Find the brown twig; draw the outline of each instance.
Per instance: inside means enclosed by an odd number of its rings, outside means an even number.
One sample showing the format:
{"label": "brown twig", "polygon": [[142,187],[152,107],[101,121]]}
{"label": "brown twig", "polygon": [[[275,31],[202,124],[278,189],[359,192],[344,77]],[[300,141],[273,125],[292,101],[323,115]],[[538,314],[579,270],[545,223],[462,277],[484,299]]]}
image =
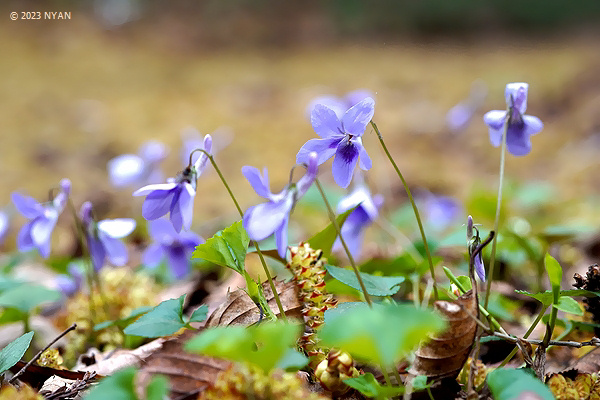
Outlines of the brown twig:
{"label": "brown twig", "polygon": [[[558,346],[579,348],[587,346],[593,346],[597,347],[600,346],[600,339],[595,337],[590,340],[582,342],[568,341],[549,341],[549,346]],[[492,335],[513,343],[517,343],[521,341],[536,345],[542,345],[544,341],[543,340],[535,339],[520,338],[509,335],[506,335],[495,331]]]}
{"label": "brown twig", "polygon": [[41,357],[42,354],[49,348],[64,336],[71,331],[76,329],[77,326],[74,322],[71,326],[64,331],[57,337],[35,355],[29,362],[10,379],[7,383],[11,384],[21,375],[25,372],[28,367]]}

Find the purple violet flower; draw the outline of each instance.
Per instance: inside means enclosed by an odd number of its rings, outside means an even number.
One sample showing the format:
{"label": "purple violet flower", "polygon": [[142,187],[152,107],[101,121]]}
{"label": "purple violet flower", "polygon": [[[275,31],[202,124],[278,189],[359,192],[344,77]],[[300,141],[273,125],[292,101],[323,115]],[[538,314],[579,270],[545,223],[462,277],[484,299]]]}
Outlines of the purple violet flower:
{"label": "purple violet flower", "polygon": [[68,264],[67,268],[68,272],[68,275],[61,274],[57,276],[55,282],[58,289],[67,297],[71,297],[80,290],[83,282],[84,274],[84,268],[80,261],[79,263],[75,261]]}
{"label": "purple violet flower", "polygon": [[[347,196],[341,199],[337,207],[338,215],[358,205],[356,209],[349,214],[341,229],[341,234],[345,241],[351,254],[354,259],[360,259],[365,228],[369,226],[378,216],[379,210],[383,204],[384,199],[382,195],[376,195],[372,197],[368,188],[361,180],[355,186],[352,192]],[[336,238],[333,249],[338,252],[343,248],[340,239]]]}
{"label": "purple violet flower", "polygon": [[206,241],[194,232],[188,231],[176,232],[170,222],[164,219],[158,219],[149,222],[150,235],[154,241],[145,251],[143,255],[143,262],[146,267],[153,268],[157,266],[163,259],[167,258],[170,267],[176,279],[184,278],[189,272],[191,268],[190,263],[191,254],[198,245]]}
{"label": "purple violet flower", "polygon": [[137,154],[124,154],[116,157],[110,160],[107,165],[110,181],[117,188],[129,186],[140,186],[159,182],[163,180],[163,174],[159,167],[160,163],[166,158],[168,151],[163,143],[156,141],[148,141],[141,146]]}
{"label": "purple violet flower", "polygon": [[459,202],[454,198],[446,196],[438,196],[430,193],[425,197],[424,207],[424,211],[427,222],[436,230],[441,231],[445,229],[458,219],[461,216],[462,208]]}
{"label": "purple violet flower", "polygon": [[543,128],[543,124],[539,118],[528,115],[524,115],[527,107],[528,83],[510,83],[506,85],[505,94],[505,98],[508,109],[507,111],[495,110],[487,112],[484,116],[484,121],[489,128],[490,140],[493,146],[497,147],[501,145],[505,122],[508,124],[506,141],[508,151],[515,156],[522,156],[528,154],[531,150],[532,146],[530,136],[539,133]]}
{"label": "purple violet flower", "polygon": [[313,152],[309,154],[306,173],[295,183],[288,184],[279,194],[273,194],[270,190],[268,171],[264,167],[262,176],[257,168],[249,166],[244,166],[241,171],[258,195],[270,201],[247,208],[243,218],[243,225],[252,240],[260,241],[274,234],[279,255],[284,259],[287,251],[287,230],[290,214],[298,200],[305,194],[315,179],[318,171],[317,154]]}
{"label": "purple violet flower", "polygon": [[316,105],[311,114],[311,122],[314,130],[321,139],[312,139],[305,143],[298,153],[296,159],[297,163],[306,163],[310,154],[315,151],[318,155],[318,165],[320,165],[335,155],[332,169],[334,180],[339,186],[346,188],[350,183],[360,155],[360,167],[364,170],[370,169],[372,165],[371,160],[363,146],[361,137],[374,114],[374,100],[368,97],[348,109],[340,119],[333,110],[321,104]]}
{"label": "purple violet flower", "polygon": [[[474,225],[473,220],[470,214],[467,219],[467,246],[469,253],[469,257],[476,248],[480,243],[480,238],[478,229]],[[482,282],[486,282],[486,274],[484,265],[480,252],[475,258],[474,263],[475,271]],[[475,230],[476,234],[473,234],[473,230]]]}
{"label": "purple violet flower", "polygon": [[322,96],[313,99],[309,104],[306,110],[308,118],[310,119],[312,112],[317,104],[320,104],[329,108],[335,112],[339,119],[341,119],[346,111],[350,108],[366,98],[369,97],[373,98],[374,96],[371,91],[360,89],[348,93],[343,97],[339,97],[330,95]]}
{"label": "purple violet flower", "polygon": [[[145,219],[150,220],[155,220],[170,212],[170,219],[176,231],[180,232],[182,228],[190,230],[193,216],[193,204],[196,193],[196,187],[198,178],[206,167],[208,158],[203,152],[195,163],[187,166],[184,170],[179,173],[175,179],[171,179],[166,183],[148,185],[139,189],[133,193],[133,196],[147,196],[142,207],[142,214]],[[212,145],[212,139],[210,135],[206,135],[204,139],[204,150],[210,153]]]}
{"label": "purple violet flower", "polygon": [[31,197],[22,195],[17,192],[12,193],[11,198],[17,210],[30,221],[22,227],[17,236],[17,246],[20,252],[24,252],[36,248],[42,257],[46,258],[50,255],[51,239],[51,235],[59,216],[64,209],[67,203],[71,188],[71,182],[67,178],[60,181],[58,193],[50,202],[41,204]]}
{"label": "purple violet flower", "polygon": [[106,259],[112,264],[118,266],[124,266],[128,259],[128,255],[126,246],[120,239],[130,234],[135,228],[136,224],[135,220],[129,218],[113,219],[107,219],[96,222],[92,216],[92,205],[88,200],[82,204],[80,211],[80,215],[92,264],[97,272],[101,269]]}

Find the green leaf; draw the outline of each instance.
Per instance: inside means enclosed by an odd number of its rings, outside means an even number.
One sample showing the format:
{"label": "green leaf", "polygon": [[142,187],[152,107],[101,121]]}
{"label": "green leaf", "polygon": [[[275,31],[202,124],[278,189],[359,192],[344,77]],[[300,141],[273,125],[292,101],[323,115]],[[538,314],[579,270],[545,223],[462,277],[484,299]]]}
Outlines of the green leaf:
{"label": "green leaf", "polygon": [[208,305],[202,305],[202,306],[198,308],[194,311],[190,317],[189,322],[201,322],[205,320],[206,320],[208,311]]}
{"label": "green leaf", "polygon": [[147,386],[146,389],[146,400],[161,400],[166,399],[169,389],[169,381],[165,376],[161,375],[155,375]]}
{"label": "green leaf", "polygon": [[42,304],[60,300],[61,296],[59,292],[39,285],[28,284],[24,284],[5,291],[0,294],[0,306],[14,308],[26,313],[30,313],[34,308]]}
{"label": "green leaf", "polygon": [[292,348],[288,348],[283,357],[277,364],[276,368],[282,369],[288,372],[292,372],[297,371],[303,368],[308,365],[309,359],[302,353]]}
{"label": "green leaf", "polygon": [[0,351],[0,374],[6,371],[16,364],[23,356],[28,348],[34,335],[33,331],[26,333],[18,338],[14,340],[1,350]]}
{"label": "green leaf", "polygon": [[[337,232],[332,222],[328,226],[309,239],[307,241],[312,249],[322,249],[324,257],[329,257],[334,243],[337,236]],[[340,229],[350,213],[354,211],[359,205],[354,207],[337,216],[336,219],[337,224]]]}
{"label": "green leaf", "polygon": [[[539,301],[545,306],[551,305],[553,301],[553,295],[552,291],[546,291],[533,294],[529,292],[522,290],[515,290],[516,293],[523,294],[530,297],[534,298]],[[600,293],[581,289],[573,289],[571,290],[563,290],[559,292],[559,296],[571,296],[594,297],[600,297]]]}
{"label": "green leaf", "polygon": [[222,231],[216,234],[204,243],[197,246],[191,258],[200,258],[218,265],[231,268],[242,275],[245,269],[245,258],[250,240],[243,226],[242,221],[238,221],[233,224]]}
{"label": "green leaf", "polygon": [[354,378],[344,379],[344,383],[360,392],[367,397],[378,399],[385,399],[400,395],[404,393],[404,387],[398,387],[382,386],[374,377],[372,373],[367,373]]}
{"label": "green leaf", "polygon": [[246,362],[254,364],[267,373],[282,360],[288,349],[294,345],[301,331],[300,325],[276,321],[248,327],[238,326],[223,326],[206,329],[187,343],[184,349],[193,352],[240,362]]}
{"label": "green leaf", "polygon": [[560,296],[558,303],[552,306],[559,310],[576,315],[583,316],[584,312],[579,303],[574,299],[570,297],[566,296]]}
{"label": "green leaf", "polygon": [[145,313],[151,310],[154,307],[148,306],[142,306],[133,310],[127,317],[115,320],[105,321],[95,325],[93,329],[94,331],[98,331],[112,326],[117,326],[122,329],[126,326],[132,323],[136,318]]}
{"label": "green leaf", "polygon": [[[400,289],[399,285],[405,281],[405,277],[399,276],[391,277],[377,276],[365,273],[359,273],[362,279],[368,294],[375,296],[390,296],[396,293]],[[355,273],[351,270],[337,267],[330,265],[326,265],[326,269],[332,277],[357,290],[361,291],[361,288]]]}
{"label": "green leaf", "polygon": [[571,240],[578,236],[591,233],[595,231],[597,227],[591,226],[570,226],[559,225],[555,226],[549,226],[545,228],[543,232],[540,233],[540,236],[549,243],[559,242],[567,240]]}
{"label": "green leaf", "polygon": [[142,316],[136,321],[125,328],[124,333],[128,335],[132,335],[152,338],[170,335],[176,332],[187,324],[183,321],[183,306],[185,295],[183,295],[177,299],[171,299],[164,301]]}
{"label": "green leaf", "polygon": [[[523,369],[515,369],[504,368],[497,369],[489,373],[487,377],[487,382],[495,400],[512,400],[522,398],[535,398],[541,400],[553,400],[554,398],[551,392],[533,373]],[[529,396],[525,395],[530,392]]]}
{"label": "green leaf", "polygon": [[133,367],[129,367],[118,372],[101,380],[99,384],[93,388],[85,398],[85,400],[130,400],[137,399],[137,397],[134,385],[134,378],[137,370]]}
{"label": "green leaf", "polygon": [[560,290],[560,286],[562,278],[562,268],[558,262],[551,255],[547,253],[545,256],[544,262],[549,279],[554,292],[556,293]]}
{"label": "green leaf", "polygon": [[379,364],[390,365],[405,356],[430,334],[444,330],[446,323],[440,315],[430,310],[416,308],[412,305],[405,304],[399,305],[386,304],[371,308],[365,303],[351,307],[346,311],[333,317],[329,316],[328,321],[320,328],[318,335],[325,346],[341,348],[350,353],[357,358]]}
{"label": "green leaf", "polygon": [[472,284],[470,278],[466,276],[461,275],[455,278],[457,278],[457,279],[465,290],[467,291],[471,289],[472,288]]}

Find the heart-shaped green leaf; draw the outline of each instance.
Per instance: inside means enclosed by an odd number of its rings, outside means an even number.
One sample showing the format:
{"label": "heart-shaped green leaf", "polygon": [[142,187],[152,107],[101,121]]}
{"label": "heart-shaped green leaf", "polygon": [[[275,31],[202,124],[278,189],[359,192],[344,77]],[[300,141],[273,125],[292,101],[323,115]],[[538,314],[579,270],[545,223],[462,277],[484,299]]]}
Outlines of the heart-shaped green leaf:
{"label": "heart-shaped green leaf", "polygon": [[579,303],[574,299],[570,297],[566,296],[560,296],[557,304],[553,305],[556,309],[569,313],[576,315],[583,316],[584,312]]}
{"label": "heart-shaped green leaf", "polygon": [[323,341],[323,345],[344,349],[357,358],[375,363],[379,365],[391,365],[396,361],[405,356],[430,334],[444,330],[446,323],[440,315],[430,310],[416,308],[410,304],[394,305],[390,304],[369,308],[367,304],[353,306],[345,312],[329,318],[319,331],[318,336]]}
{"label": "heart-shaped green leaf", "polygon": [[256,326],[245,327],[241,326],[223,326],[206,329],[187,343],[184,349],[188,351],[211,356],[229,359],[234,361],[251,363],[268,372],[272,369],[282,360],[288,349],[294,345],[300,333],[301,329],[299,325],[277,321],[264,323]]}
{"label": "heart-shaped green leaf", "polygon": [[[392,277],[377,276],[365,273],[360,273],[361,279],[362,279],[368,294],[375,296],[390,296],[396,293],[400,288],[400,284],[404,282],[405,278],[402,276],[390,276]],[[360,291],[361,287],[353,270],[341,268],[330,265],[326,265],[326,269],[331,276],[349,286]]]}
{"label": "heart-shaped green leaf", "polygon": [[372,373],[367,373],[357,377],[345,379],[343,382],[349,386],[357,390],[367,397],[378,399],[388,399],[400,395],[404,393],[404,387],[398,387],[382,386],[374,377]]}
{"label": "heart-shaped green leaf", "polygon": [[194,311],[190,317],[189,322],[201,322],[205,320],[206,320],[208,311],[208,305],[202,305],[202,306],[198,308]]}
{"label": "heart-shaped green leaf", "polygon": [[500,368],[490,372],[487,376],[488,385],[495,400],[508,400],[532,398],[543,400],[554,400],[552,392],[540,380],[535,377],[534,373],[523,369]]}
{"label": "heart-shaped green leaf", "polygon": [[243,226],[242,221],[238,221],[215,235],[202,244],[198,245],[192,255],[192,258],[200,258],[215,264],[231,268],[241,274],[243,274],[245,269],[245,260],[250,240]]}
{"label": "heart-shaped green leaf", "polygon": [[136,370],[133,366],[119,371],[110,376],[106,377],[85,396],[85,400],[130,400],[138,398],[135,390],[134,381]]}
{"label": "heart-shaped green leaf", "polygon": [[60,300],[61,296],[59,292],[39,285],[27,284],[23,284],[0,293],[0,307],[6,307],[15,308],[22,312],[29,313],[36,307],[42,304],[53,302]]}
{"label": "heart-shaped green leaf", "polygon": [[124,332],[128,335],[147,337],[152,338],[165,336],[173,334],[186,325],[183,319],[183,306],[185,295],[183,295],[177,299],[170,299],[162,302],[142,316],[136,321],[125,328]]}

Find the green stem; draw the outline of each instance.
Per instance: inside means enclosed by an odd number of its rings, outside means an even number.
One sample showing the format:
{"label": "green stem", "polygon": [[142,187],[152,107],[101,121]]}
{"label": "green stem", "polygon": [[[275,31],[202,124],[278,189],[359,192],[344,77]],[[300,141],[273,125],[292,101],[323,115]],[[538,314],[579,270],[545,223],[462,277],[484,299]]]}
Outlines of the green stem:
{"label": "green stem", "polygon": [[329,217],[334,227],[342,245],[345,251],[356,276],[364,295],[366,301],[371,308],[372,302],[368,293],[366,289],[365,285],[359,272],[354,259],[351,254],[347,245],[341,233],[341,230],[338,224],[334,213],[332,208],[327,199],[319,180],[315,177],[315,183],[323,199],[327,209]]}
{"label": "green stem", "polygon": [[[287,317],[285,313],[284,309],[267,265],[263,255],[256,241],[253,241],[258,254],[265,273],[266,275],[275,300],[279,310],[282,319],[287,323]],[[207,156],[216,172],[217,172],[230,197],[234,203],[237,210],[241,218],[243,218],[243,212],[238,202],[226,180],[223,175],[221,171],[214,160],[213,156],[201,148],[196,150],[203,153]]]}
{"label": "green stem", "polygon": [[507,116],[504,126],[504,131],[502,137],[501,154],[499,176],[499,184],[498,189],[496,211],[493,230],[497,233],[492,242],[490,258],[490,265],[488,274],[488,278],[484,303],[484,308],[487,308],[489,300],[491,285],[494,275],[497,239],[499,235],[499,220],[501,208],[503,183],[504,177],[506,153],[508,124],[509,120]]}
{"label": "green stem", "polygon": [[545,337],[544,337],[542,345],[545,348],[547,348],[551,339],[554,329],[556,321],[557,314],[557,310],[558,311],[556,307],[552,307],[549,322],[547,326]]}
{"label": "green stem", "polygon": [[439,300],[438,292],[433,263],[423,226],[418,209],[407,183],[394,160],[388,150],[383,139],[382,135],[374,121],[370,121],[371,124],[377,135],[383,149],[400,179],[401,180],[410,202],[412,206],[422,239],[425,251],[429,264],[432,277],[434,284],[434,300]]}
{"label": "green stem", "polygon": [[[87,247],[84,229],[78,216],[74,205],[70,198],[67,203],[73,218],[78,238],[82,253],[82,257],[85,261],[86,267],[86,278],[89,291],[89,300],[90,322],[92,329],[95,323],[96,316],[93,298],[93,291],[95,272]],[[96,285],[101,296],[104,299],[99,280],[96,280]],[[110,314],[107,313],[105,317],[110,318]],[[106,301],[103,307],[107,307]]]}
{"label": "green stem", "polygon": [[[548,307],[545,307],[538,315],[523,337],[525,339],[527,339],[533,331],[539,322],[540,322]],[[502,362],[499,366],[498,368],[502,368],[503,367],[512,359],[517,352],[519,347],[515,346],[513,350],[511,352]]]}
{"label": "green stem", "polygon": [[389,374],[384,365],[382,365],[382,372],[387,386],[390,387],[392,386]]}

